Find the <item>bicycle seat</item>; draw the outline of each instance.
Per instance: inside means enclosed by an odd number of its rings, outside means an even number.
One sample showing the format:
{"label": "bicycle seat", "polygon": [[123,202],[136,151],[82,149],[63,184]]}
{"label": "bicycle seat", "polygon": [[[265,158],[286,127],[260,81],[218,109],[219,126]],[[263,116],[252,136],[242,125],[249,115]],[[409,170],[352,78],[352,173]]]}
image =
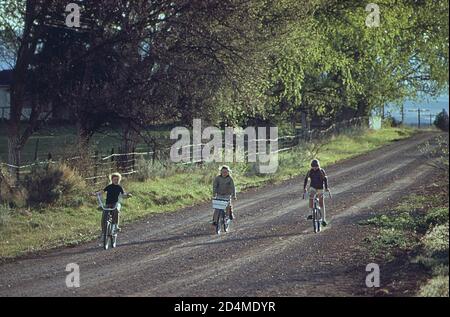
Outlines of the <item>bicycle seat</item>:
{"label": "bicycle seat", "polygon": [[105,211],[113,211],[117,209],[117,204],[119,203],[117,203],[113,205],[111,204],[105,205],[101,208]]}

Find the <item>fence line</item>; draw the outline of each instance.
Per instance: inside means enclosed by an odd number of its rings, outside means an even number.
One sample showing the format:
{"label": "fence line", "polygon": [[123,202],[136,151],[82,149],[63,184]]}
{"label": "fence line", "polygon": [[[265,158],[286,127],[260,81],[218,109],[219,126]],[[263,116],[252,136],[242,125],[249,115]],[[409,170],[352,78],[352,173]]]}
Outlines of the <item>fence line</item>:
{"label": "fence line", "polygon": [[[173,150],[173,145],[159,150],[143,152],[115,153],[110,154],[102,157],[96,150],[95,155],[88,155],[97,161],[91,167],[93,171],[85,171],[94,175],[85,177],[85,180],[94,181],[108,176],[114,169],[118,169],[123,176],[135,174],[140,172],[135,166],[137,162],[136,156],[142,157],[151,155],[153,161],[158,160],[161,162],[171,162],[167,158],[167,150]],[[244,143],[257,142],[281,142],[276,145],[280,148],[274,151],[269,148],[269,152],[255,153],[253,155],[270,155],[288,151],[297,147],[302,141],[307,142],[316,139],[320,140],[328,137],[330,133],[340,133],[342,128],[355,128],[366,127],[367,117],[359,117],[332,124],[325,130],[313,129],[303,130],[299,133],[292,135],[287,135],[273,139],[266,138],[246,140],[244,135]],[[185,148],[192,148],[189,152],[191,158],[189,162],[184,162],[174,163],[177,165],[182,165],[197,164],[207,162],[202,155],[204,148],[208,143],[202,143],[198,144],[191,144],[175,148],[178,151]],[[49,157],[49,160],[36,162],[19,166],[0,162],[0,166],[4,166],[23,172],[21,173],[30,172],[26,169],[45,164],[53,164],[58,163]],[[235,146],[233,134],[233,143],[225,142],[225,145],[233,145],[233,157],[241,154],[244,161],[249,158],[249,151],[245,149],[241,152],[236,151],[237,145]],[[82,159],[82,155],[64,159],[64,161],[74,161]],[[124,156],[126,160],[115,160]],[[193,159],[198,155],[201,159]],[[222,159],[224,154],[222,151],[221,155]]]}
{"label": "fence line", "polygon": [[155,153],[153,152],[132,152],[130,153],[124,153],[118,154],[120,153],[114,154],[112,154],[108,156],[101,158],[101,160],[105,160],[110,159],[114,157],[128,156],[135,155],[150,155]]}

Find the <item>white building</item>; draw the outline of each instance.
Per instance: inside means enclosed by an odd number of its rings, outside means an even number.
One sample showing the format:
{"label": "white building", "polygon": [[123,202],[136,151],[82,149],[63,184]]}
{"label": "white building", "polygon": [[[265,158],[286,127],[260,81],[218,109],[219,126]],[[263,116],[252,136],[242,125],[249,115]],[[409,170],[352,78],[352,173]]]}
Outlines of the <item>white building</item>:
{"label": "white building", "polygon": [[6,71],[0,71],[0,120],[3,119],[7,119],[9,118],[10,108],[10,94],[9,90],[12,78],[12,71],[8,70],[4,70]]}
{"label": "white building", "polygon": [[[8,120],[10,116],[10,88],[12,81],[12,70],[4,70],[0,72],[0,120],[4,120],[4,119]],[[31,114],[31,109],[29,100],[25,101],[25,105],[22,111],[22,119],[29,119]],[[51,107],[48,106],[49,111],[51,111]]]}

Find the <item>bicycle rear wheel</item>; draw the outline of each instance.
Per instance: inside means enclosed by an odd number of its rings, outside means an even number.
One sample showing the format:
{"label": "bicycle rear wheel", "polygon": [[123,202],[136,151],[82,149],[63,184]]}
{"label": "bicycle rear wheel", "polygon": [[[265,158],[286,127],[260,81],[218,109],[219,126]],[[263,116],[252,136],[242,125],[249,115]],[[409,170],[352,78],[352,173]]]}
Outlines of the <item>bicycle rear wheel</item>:
{"label": "bicycle rear wheel", "polygon": [[224,223],[224,231],[227,232],[230,230],[231,220],[229,217],[230,216],[225,216]]}
{"label": "bicycle rear wheel", "polygon": [[103,235],[103,246],[106,251],[108,249],[110,244],[111,228],[111,222],[109,221],[108,220],[105,227],[105,231]]}
{"label": "bicycle rear wheel", "polygon": [[216,225],[216,234],[220,235],[223,225],[224,227],[224,210],[219,210],[219,213]]}
{"label": "bicycle rear wheel", "polygon": [[230,225],[231,221],[228,215],[227,214],[226,210],[223,215],[223,227],[225,232],[228,232],[229,230]]}

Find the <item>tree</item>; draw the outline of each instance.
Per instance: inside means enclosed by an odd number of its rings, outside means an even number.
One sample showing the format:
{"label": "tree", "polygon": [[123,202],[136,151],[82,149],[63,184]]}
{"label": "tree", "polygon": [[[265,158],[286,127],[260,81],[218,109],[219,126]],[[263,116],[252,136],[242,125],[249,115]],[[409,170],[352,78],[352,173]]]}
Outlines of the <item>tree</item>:
{"label": "tree", "polygon": [[[49,115],[44,113],[44,108],[42,103],[32,95],[35,91],[33,88],[33,81],[29,75],[33,72],[35,53],[39,45],[39,39],[43,36],[44,30],[43,25],[43,21],[52,4],[50,1],[12,1],[12,2],[0,2],[0,12],[3,13],[0,22],[0,41],[7,52],[15,51],[6,54],[8,60],[14,55],[13,82],[10,91],[10,117],[8,121],[8,160],[10,164],[20,166],[20,153],[27,140],[38,127],[40,122]],[[31,100],[30,104],[31,112],[26,124],[22,127],[21,120],[24,107],[27,100]]]}
{"label": "tree", "polygon": [[447,112],[446,112],[444,108],[436,117],[434,121],[434,125],[443,131],[449,132],[449,117]]}
{"label": "tree", "polygon": [[269,54],[271,67],[266,78],[265,92],[267,96],[265,109],[272,109],[272,117],[280,119],[292,117],[298,111],[309,113],[310,117],[324,119],[330,123],[359,116],[368,116],[373,109],[377,109],[390,102],[396,102],[426,94],[437,95],[448,87],[448,1],[399,1],[386,0],[377,2],[381,11],[381,26],[369,28],[365,22],[368,13],[361,1],[323,1],[315,3],[312,18],[289,22],[289,32],[279,35],[270,41],[275,44]]}

